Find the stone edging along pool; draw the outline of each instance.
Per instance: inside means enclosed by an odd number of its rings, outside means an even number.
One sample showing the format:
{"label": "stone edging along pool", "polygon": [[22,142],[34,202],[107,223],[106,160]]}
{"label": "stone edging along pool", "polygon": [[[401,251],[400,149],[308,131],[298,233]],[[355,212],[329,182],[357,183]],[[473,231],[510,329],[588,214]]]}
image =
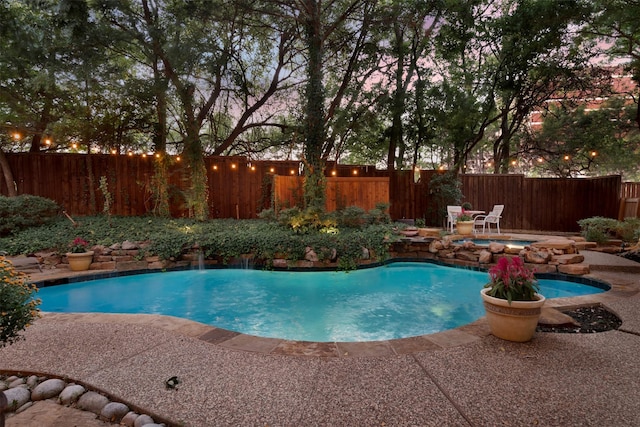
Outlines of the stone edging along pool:
{"label": "stone edging along pool", "polygon": [[[472,323],[453,329],[432,334],[390,340],[362,342],[312,342],[260,337],[240,333],[207,325],[197,322],[172,316],[141,314],[63,313],[45,313],[46,318],[53,321],[70,322],[128,324],[137,324],[154,327],[191,337],[228,349],[276,355],[322,357],[381,357],[437,350],[476,342],[491,334],[484,317]],[[557,309],[568,309],[582,306],[605,305],[609,301],[636,293],[639,289],[625,289],[617,287],[615,283],[610,283],[611,289],[603,293],[577,297],[548,299],[544,309],[548,321],[561,323],[563,315]],[[51,281],[36,283],[40,286],[44,286],[126,275],[150,273],[150,270],[120,272],[105,272],[77,277],[68,277]],[[575,281],[596,286],[604,281],[595,278],[552,275],[559,279]],[[406,259],[397,259],[390,262],[407,261]]]}

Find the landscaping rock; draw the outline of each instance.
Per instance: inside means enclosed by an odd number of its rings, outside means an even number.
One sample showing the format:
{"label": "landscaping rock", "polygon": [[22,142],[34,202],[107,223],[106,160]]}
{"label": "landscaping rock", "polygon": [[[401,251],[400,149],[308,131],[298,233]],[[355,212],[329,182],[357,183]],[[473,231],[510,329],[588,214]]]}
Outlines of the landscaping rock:
{"label": "landscaping rock", "polygon": [[541,250],[537,250],[535,251],[525,251],[524,258],[525,262],[536,264],[544,264],[548,263],[551,259],[551,255],[549,252]]}
{"label": "landscaping rock", "polygon": [[491,263],[493,257],[492,253],[488,250],[482,250],[479,255],[478,262],[481,264],[486,264]]}
{"label": "landscaping rock", "polygon": [[465,250],[462,250],[455,253],[455,258],[460,260],[477,262],[479,258],[474,252],[469,251]]}
{"label": "landscaping rock", "polygon": [[154,424],[154,420],[149,416],[145,414],[141,415],[135,420],[134,427],[142,427],[146,425],[153,424]]}
{"label": "landscaping rock", "polygon": [[136,419],[140,416],[136,413],[132,411],[131,411],[125,415],[120,422],[121,425],[128,427],[134,427]]}
{"label": "landscaping rock", "polygon": [[310,247],[306,247],[305,250],[305,260],[313,262],[318,262],[319,260],[319,258],[314,250]]}
{"label": "landscaping rock", "polygon": [[139,248],[138,244],[137,243],[126,240],[122,243],[121,248],[123,250],[134,250]]}
{"label": "landscaping rock", "polygon": [[59,379],[50,379],[41,383],[32,391],[31,398],[34,401],[44,400],[58,395],[65,388],[66,384],[63,380]]}
{"label": "landscaping rock", "polygon": [[575,242],[571,240],[565,239],[552,239],[544,241],[531,243],[531,247],[536,248],[561,249],[567,253],[571,253],[575,252]]}
{"label": "landscaping rock", "polygon": [[505,251],[505,245],[500,243],[494,242],[490,242],[488,246],[488,251],[493,254],[501,253]]}
{"label": "landscaping rock", "polygon": [[25,379],[23,378],[16,378],[12,380],[10,379],[6,380],[9,382],[9,388],[14,388],[26,383]]}
{"label": "landscaping rock", "polygon": [[28,389],[20,387],[11,388],[3,392],[7,400],[7,407],[6,411],[10,412],[14,412],[25,404],[30,401],[31,395],[30,391]]}
{"label": "landscaping rock", "polygon": [[590,268],[589,264],[570,264],[568,265],[558,265],[558,270],[560,273],[572,275],[584,275],[590,273]]}
{"label": "landscaping rock", "polygon": [[33,376],[28,377],[26,381],[27,386],[32,389],[34,389],[38,384],[39,380],[37,376],[35,375],[31,375]]}
{"label": "landscaping rock", "polygon": [[557,263],[562,265],[571,264],[578,264],[584,262],[584,256],[579,254],[565,254],[567,255],[562,254],[564,255],[554,256],[551,261],[557,262]]}
{"label": "landscaping rock", "polygon": [[130,412],[129,408],[125,404],[117,402],[110,402],[101,410],[100,416],[103,420],[114,423],[119,423],[126,414]]}
{"label": "landscaping rock", "polygon": [[83,386],[75,384],[67,386],[60,394],[59,399],[60,403],[64,405],[69,405],[76,402],[80,396],[84,394],[86,390]]}
{"label": "landscaping rock", "polygon": [[78,408],[95,413],[95,414],[99,415],[104,407],[109,403],[109,399],[101,394],[95,392],[89,391],[81,396],[78,402]]}

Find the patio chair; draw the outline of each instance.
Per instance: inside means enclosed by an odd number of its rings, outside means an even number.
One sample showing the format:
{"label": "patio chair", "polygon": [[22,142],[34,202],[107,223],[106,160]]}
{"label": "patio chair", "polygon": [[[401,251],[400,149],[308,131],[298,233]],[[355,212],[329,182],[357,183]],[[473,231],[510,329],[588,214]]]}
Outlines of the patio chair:
{"label": "patio chair", "polygon": [[456,224],[456,219],[462,212],[462,207],[460,206],[454,206],[451,205],[447,206],[447,227],[451,233],[453,233],[455,224]]}
{"label": "patio chair", "polygon": [[494,205],[493,210],[486,215],[479,215],[474,218],[474,232],[476,226],[482,225],[482,231],[483,235],[487,226],[490,233],[491,231],[491,224],[496,224],[498,234],[500,234],[500,220],[502,213],[504,209],[504,205]]}

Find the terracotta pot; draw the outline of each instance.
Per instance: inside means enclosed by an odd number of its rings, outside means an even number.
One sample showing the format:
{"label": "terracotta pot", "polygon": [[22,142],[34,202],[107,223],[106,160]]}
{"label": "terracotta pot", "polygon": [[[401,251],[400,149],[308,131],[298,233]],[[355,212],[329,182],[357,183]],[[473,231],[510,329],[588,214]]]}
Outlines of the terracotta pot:
{"label": "terracotta pot", "polygon": [[473,231],[474,221],[458,221],[456,224],[456,229],[458,234],[465,235],[469,235],[473,233]]}
{"label": "terracotta pot", "polygon": [[507,300],[493,297],[485,294],[491,289],[485,288],[481,290],[481,296],[483,300],[487,318],[492,334],[497,337],[505,340],[517,342],[525,342],[531,340],[535,332],[541,312],[541,309],[546,299],[541,294],[536,294],[538,300],[534,301],[512,301],[510,305]]}
{"label": "terracotta pot", "polygon": [[83,271],[88,270],[91,263],[92,263],[94,252],[92,251],[88,251],[83,253],[68,253],[66,254],[70,269],[74,271]]}

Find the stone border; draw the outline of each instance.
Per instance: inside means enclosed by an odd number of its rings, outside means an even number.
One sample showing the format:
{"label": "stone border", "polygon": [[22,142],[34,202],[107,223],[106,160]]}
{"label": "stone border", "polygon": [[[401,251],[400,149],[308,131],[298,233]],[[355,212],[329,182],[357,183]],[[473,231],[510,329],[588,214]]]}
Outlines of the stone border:
{"label": "stone border", "polygon": [[131,427],[165,427],[172,424],[165,421],[157,424],[150,415],[131,410],[129,406],[117,400],[111,399],[105,393],[94,391],[89,387],[76,382],[69,382],[64,379],[48,375],[26,374],[12,374],[0,370],[0,391],[7,401],[7,406],[0,415],[0,420],[7,419],[30,408],[37,401],[49,400],[61,405],[96,414],[96,418],[104,422]]}

